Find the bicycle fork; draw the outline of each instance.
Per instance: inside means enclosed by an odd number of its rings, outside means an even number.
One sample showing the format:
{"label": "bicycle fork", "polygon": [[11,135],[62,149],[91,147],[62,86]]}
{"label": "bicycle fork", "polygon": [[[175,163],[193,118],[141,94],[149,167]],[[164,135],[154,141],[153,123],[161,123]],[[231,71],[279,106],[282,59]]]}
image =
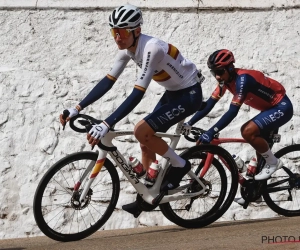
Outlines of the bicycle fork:
{"label": "bicycle fork", "polygon": [[75,184],[74,188],[74,192],[78,192],[81,185],[84,180],[90,172],[92,172],[91,173],[87,182],[84,186],[80,195],[80,196],[79,200],[80,204],[85,203],[87,199],[87,195],[94,180],[101,170],[103,166],[107,155],[107,151],[103,151],[101,150],[100,154],[97,150],[96,152],[98,152],[98,156],[96,162],[93,161],[89,163],[88,167],[87,167],[82,176],[81,176],[79,181]]}

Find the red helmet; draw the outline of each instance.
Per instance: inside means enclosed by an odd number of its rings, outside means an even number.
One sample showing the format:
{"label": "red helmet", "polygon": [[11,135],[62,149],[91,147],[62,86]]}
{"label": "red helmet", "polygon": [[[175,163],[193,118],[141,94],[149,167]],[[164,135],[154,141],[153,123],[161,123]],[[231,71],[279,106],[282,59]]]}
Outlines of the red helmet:
{"label": "red helmet", "polygon": [[235,60],[232,52],[226,49],[220,49],[222,50],[218,50],[211,54],[208,59],[207,64],[210,69],[224,68],[231,64],[235,62]]}

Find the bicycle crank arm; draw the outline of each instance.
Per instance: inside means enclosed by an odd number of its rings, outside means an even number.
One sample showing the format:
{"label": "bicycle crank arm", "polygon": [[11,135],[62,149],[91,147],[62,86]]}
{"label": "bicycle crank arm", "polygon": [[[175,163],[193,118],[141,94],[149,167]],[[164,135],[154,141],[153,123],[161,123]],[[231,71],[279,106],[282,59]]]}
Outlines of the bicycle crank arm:
{"label": "bicycle crank arm", "polygon": [[195,199],[196,198],[191,198],[191,199],[190,203],[185,206],[185,208],[188,212],[190,210]]}
{"label": "bicycle crank arm", "polygon": [[161,201],[163,198],[168,192],[169,191],[162,191],[157,197],[153,199],[152,203],[154,206],[158,206]]}
{"label": "bicycle crank arm", "polygon": [[248,205],[249,207],[250,202],[245,200],[245,204],[244,202],[243,207],[245,209],[247,209]]}
{"label": "bicycle crank arm", "polygon": [[177,200],[192,198],[200,195],[204,193],[205,193],[206,189],[202,190],[198,192],[181,194],[175,195],[177,194],[170,194],[170,192],[175,192],[177,191],[177,187],[176,189],[167,191],[163,191],[156,197],[152,200],[152,204],[155,205],[157,205],[161,203],[161,201],[163,201],[162,203],[164,203]]}

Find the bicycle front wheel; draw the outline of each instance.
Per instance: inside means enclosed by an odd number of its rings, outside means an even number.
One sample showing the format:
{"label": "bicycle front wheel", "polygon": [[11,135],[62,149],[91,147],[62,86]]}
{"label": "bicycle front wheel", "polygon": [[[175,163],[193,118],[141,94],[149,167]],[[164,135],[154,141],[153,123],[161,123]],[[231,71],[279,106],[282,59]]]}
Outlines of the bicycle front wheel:
{"label": "bicycle front wheel", "polygon": [[294,144],[286,147],[278,151],[275,155],[276,157],[281,159],[284,164],[284,167],[278,170],[273,174],[271,178],[267,180],[267,186],[266,190],[263,195],[264,200],[271,209],[277,213],[281,215],[288,216],[300,216],[300,150],[300,144]]}
{"label": "bicycle front wheel", "polygon": [[[58,241],[73,241],[82,239],[90,235],[99,229],[108,219],[111,215],[116,205],[119,196],[120,186],[118,173],[112,163],[106,158],[104,165],[88,191],[84,205],[78,201],[83,188],[87,182],[91,169],[86,170],[89,165],[94,165],[97,159],[97,153],[93,152],[79,152],[67,156],[56,163],[48,170],[38,185],[34,198],[33,211],[36,222],[41,231],[47,236]],[[79,181],[81,176],[85,176],[78,191],[74,192],[74,187]]]}
{"label": "bicycle front wheel", "polygon": [[[192,165],[192,169],[198,177],[203,170],[204,164],[207,158],[207,154],[210,153],[215,156],[205,175],[201,179],[207,189],[205,193],[196,197],[174,201],[167,203],[161,204],[160,208],[165,217],[177,225],[188,228],[200,228],[208,225],[220,218],[227,210],[231,204],[236,194],[238,183],[238,172],[236,164],[231,155],[223,148],[213,145],[200,145],[191,148],[182,153],[181,157],[190,161]],[[192,183],[188,189],[182,192],[187,193],[198,192],[201,188],[201,186],[187,175],[180,181],[180,186],[186,185]],[[227,175],[224,169],[230,169],[232,178],[232,181],[228,186]],[[216,158],[217,157],[222,158],[222,163]]]}

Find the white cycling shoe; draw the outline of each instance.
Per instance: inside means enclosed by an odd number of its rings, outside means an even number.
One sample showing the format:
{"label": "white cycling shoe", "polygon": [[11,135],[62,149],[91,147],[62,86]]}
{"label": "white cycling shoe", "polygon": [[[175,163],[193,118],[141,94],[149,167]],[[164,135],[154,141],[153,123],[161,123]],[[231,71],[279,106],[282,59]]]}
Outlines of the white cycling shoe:
{"label": "white cycling shoe", "polygon": [[[242,206],[246,203],[245,202],[244,198],[240,197],[239,198],[235,198],[234,201],[235,202]],[[259,198],[254,202],[258,204],[262,202],[262,197]]]}
{"label": "white cycling shoe", "polygon": [[260,173],[254,176],[254,179],[260,181],[260,180],[264,180],[270,178],[272,174],[283,166],[283,162],[279,159],[278,158],[277,164],[272,165],[268,164],[265,164],[265,165]]}
{"label": "white cycling shoe", "polygon": [[245,201],[244,198],[240,197],[238,198],[234,198],[234,202],[238,203],[240,205],[244,205]]}

